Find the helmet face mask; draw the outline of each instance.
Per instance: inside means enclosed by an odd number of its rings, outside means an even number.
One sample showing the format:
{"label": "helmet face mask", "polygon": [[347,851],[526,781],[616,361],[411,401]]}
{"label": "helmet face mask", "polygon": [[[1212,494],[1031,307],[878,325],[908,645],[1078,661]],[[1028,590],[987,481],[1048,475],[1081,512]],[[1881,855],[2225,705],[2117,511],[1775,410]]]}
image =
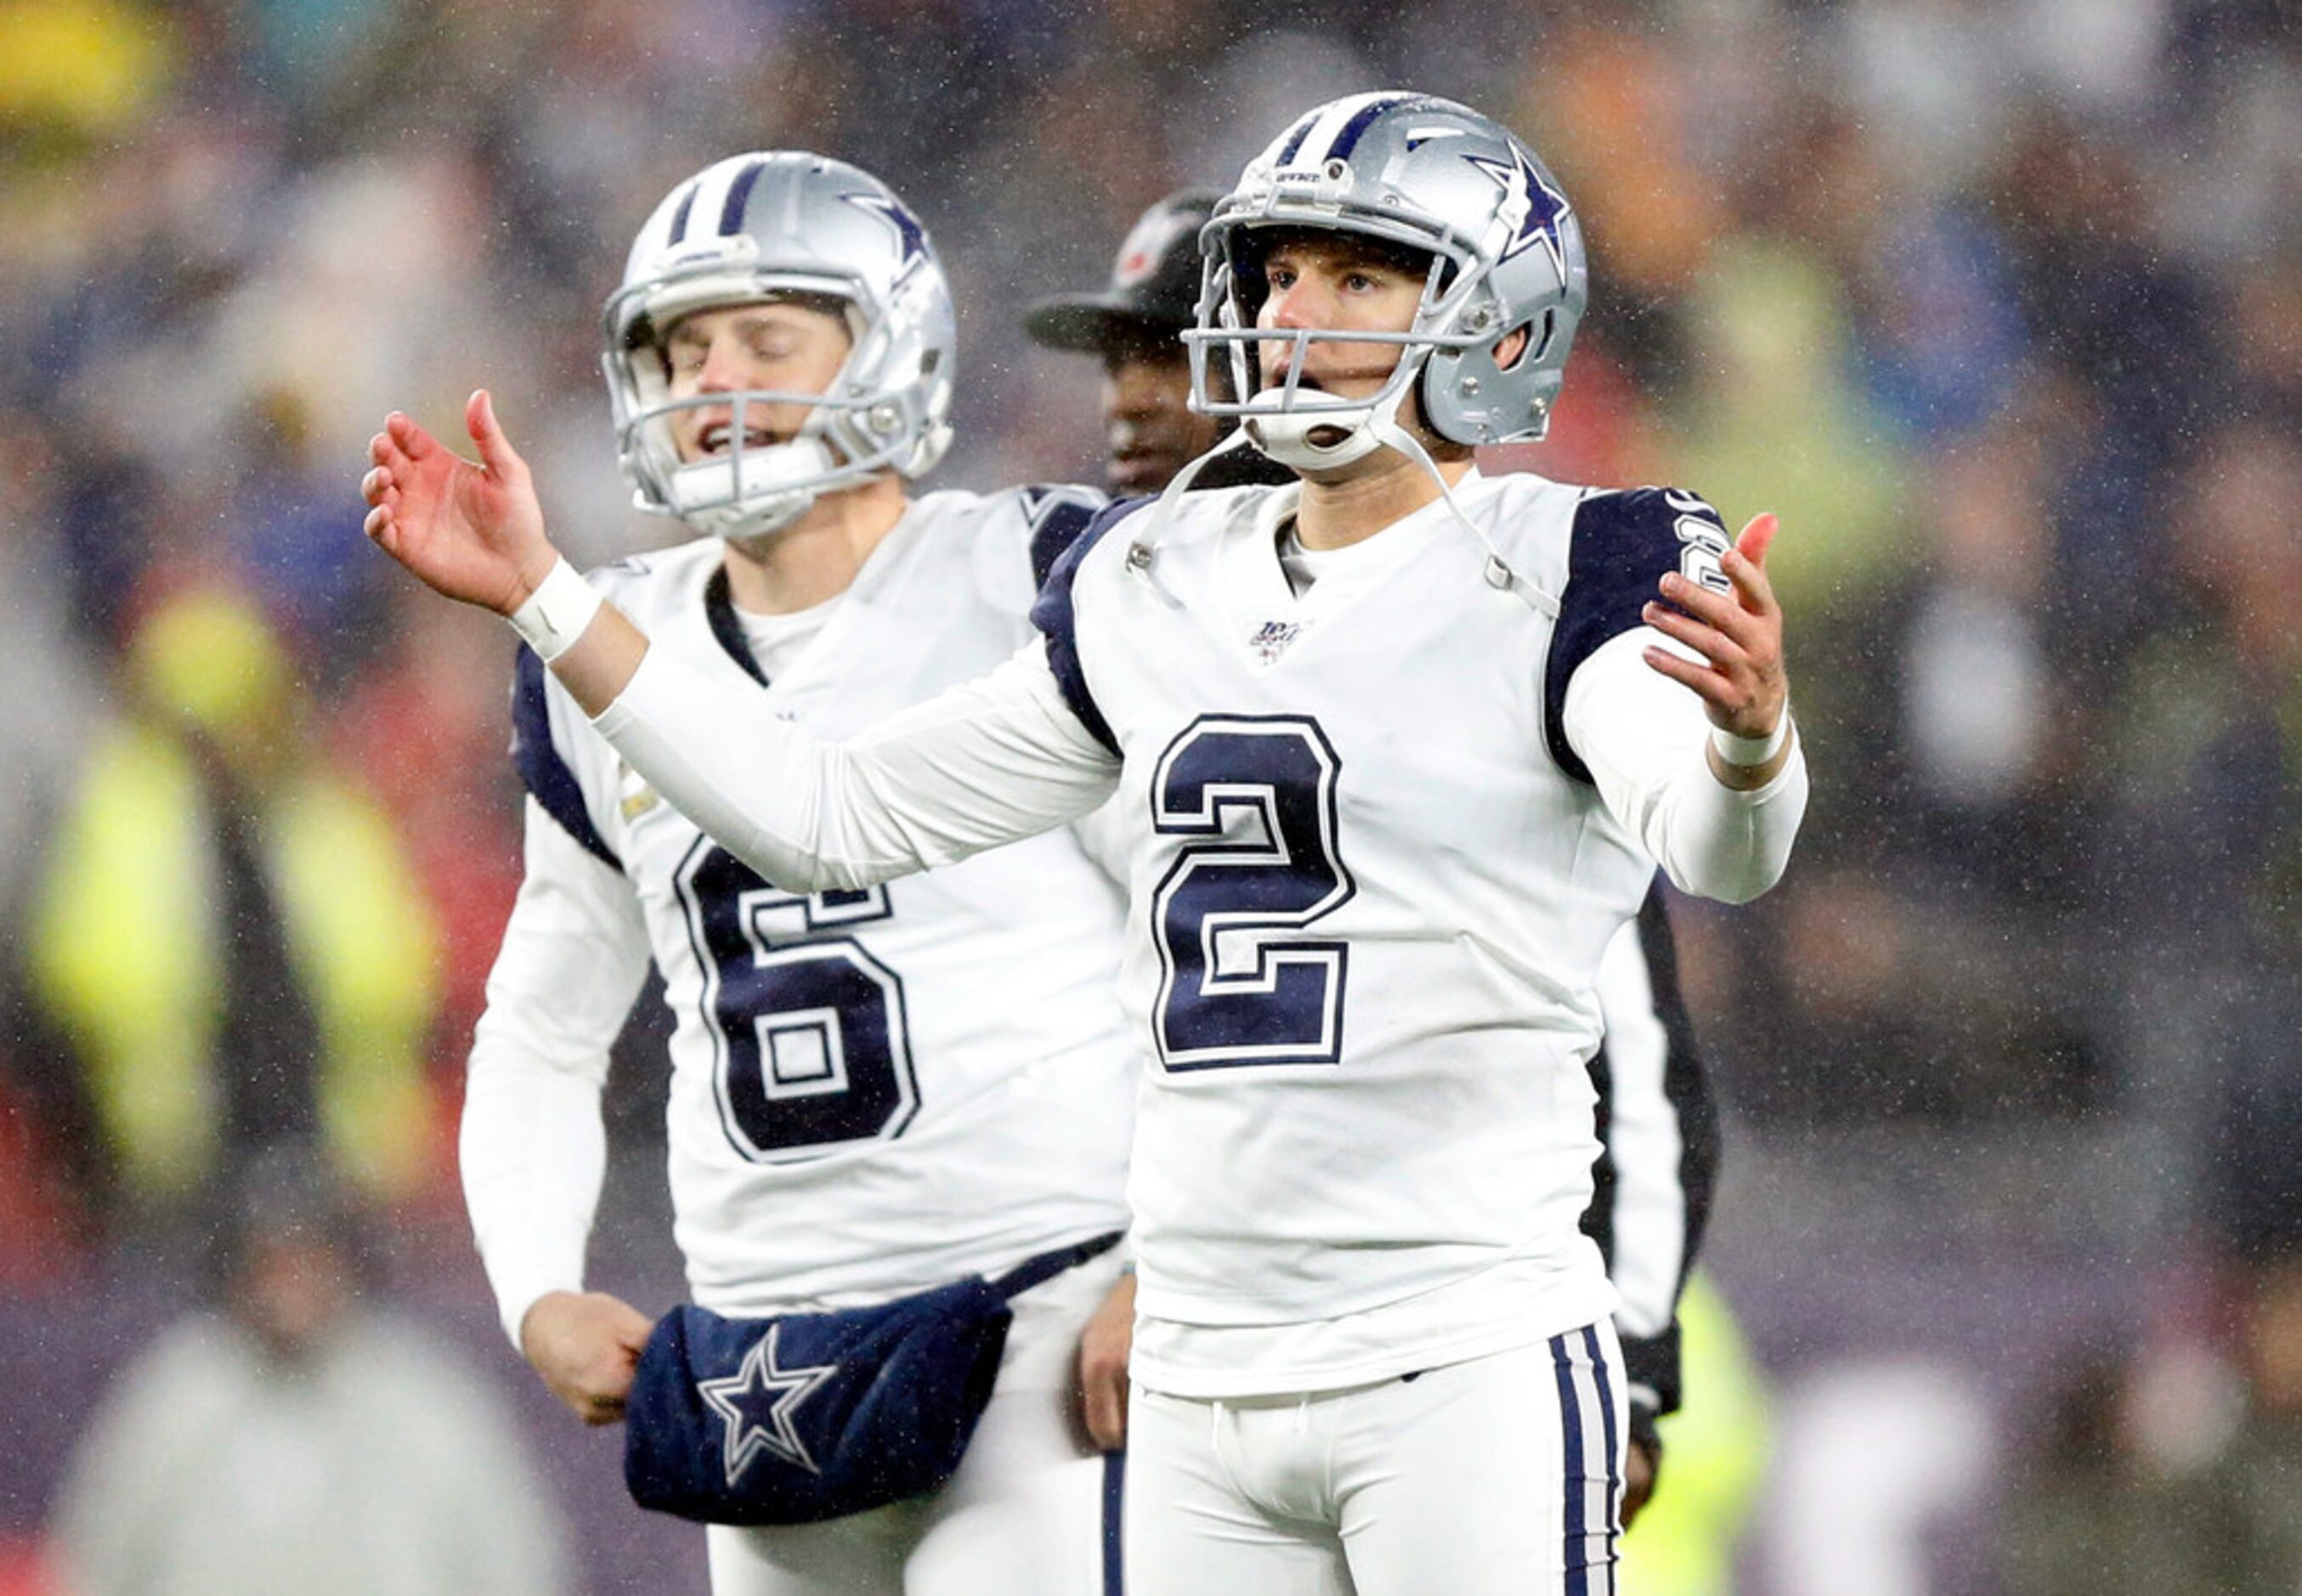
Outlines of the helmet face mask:
{"label": "helmet face mask", "polygon": [[[1262,282],[1270,245],[1253,231],[1235,236],[1246,250],[1231,263],[1234,283],[1222,332],[1190,342],[1195,363],[1207,359],[1206,353],[1221,348],[1228,361],[1195,366],[1195,390],[1202,387],[1216,414],[1238,415],[1250,439],[1265,455],[1298,469],[1340,468],[1370,454],[1381,442],[1381,424],[1397,422],[1432,348],[1467,345],[1476,335],[1432,332],[1454,319],[1459,263],[1434,253],[1419,267],[1422,289],[1410,322],[1398,332],[1325,327],[1259,328],[1255,325],[1268,290]],[[1313,344],[1381,345],[1399,351],[1374,393],[1356,396],[1337,393],[1306,374]],[[1288,345],[1283,378],[1266,383],[1262,370],[1263,355],[1277,344]],[[1235,404],[1214,398],[1227,378],[1231,391],[1248,396]]]}
{"label": "helmet face mask", "polygon": [[[1535,440],[1543,434],[1588,286],[1579,225],[1556,182],[1521,141],[1486,117],[1452,102],[1399,92],[1338,100],[1306,114],[1248,166],[1201,234],[1206,260],[1197,328],[1183,334],[1193,357],[1193,407],[1217,416],[1238,416],[1264,451],[1301,470],[1349,463],[1385,441],[1411,389],[1431,432],[1462,446]],[[1411,324],[1399,333],[1256,328],[1261,276],[1257,233],[1274,228],[1348,233],[1429,256],[1429,275]],[[1307,345],[1328,341],[1391,342],[1401,350],[1390,381],[1372,397],[1348,399],[1298,386]],[[1264,389],[1256,365],[1256,346],[1276,339],[1296,341],[1286,382]],[[1506,365],[1495,359],[1499,345],[1522,327],[1528,340]],[[1218,398],[1212,374],[1227,367],[1243,399]]]}
{"label": "helmet face mask", "polygon": [[[677,517],[697,531],[738,540],[772,533],[797,518],[822,494],[853,488],[891,471],[910,479],[930,470],[948,447],[955,328],[947,283],[923,228],[889,189],[857,167],[800,152],[761,152],[719,162],[674,189],[639,233],[620,286],[603,311],[603,359],[621,463],[641,508]],[[792,299],[836,307],[853,343],[844,365],[821,393],[755,389],[674,397],[665,341],[680,320],[702,311]],[[676,441],[676,419],[704,406],[732,411],[728,450],[703,460],[683,460]],[[754,445],[746,435],[762,407],[808,406],[805,420],[789,441]]]}

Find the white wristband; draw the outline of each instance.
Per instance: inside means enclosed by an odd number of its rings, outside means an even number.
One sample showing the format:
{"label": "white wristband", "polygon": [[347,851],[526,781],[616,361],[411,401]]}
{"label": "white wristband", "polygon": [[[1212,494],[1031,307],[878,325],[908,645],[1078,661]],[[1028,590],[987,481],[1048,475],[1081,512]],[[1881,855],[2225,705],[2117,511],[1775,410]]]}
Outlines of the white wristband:
{"label": "white wristband", "polygon": [[1786,704],[1775,728],[1768,736],[1746,738],[1713,725],[1710,734],[1712,745],[1724,763],[1733,767],[1752,769],[1765,766],[1779,753],[1788,740],[1792,721]]}
{"label": "white wristband", "polygon": [[546,665],[552,663],[584,634],[604,601],[597,592],[564,558],[559,559],[528,599],[508,619],[512,626]]}

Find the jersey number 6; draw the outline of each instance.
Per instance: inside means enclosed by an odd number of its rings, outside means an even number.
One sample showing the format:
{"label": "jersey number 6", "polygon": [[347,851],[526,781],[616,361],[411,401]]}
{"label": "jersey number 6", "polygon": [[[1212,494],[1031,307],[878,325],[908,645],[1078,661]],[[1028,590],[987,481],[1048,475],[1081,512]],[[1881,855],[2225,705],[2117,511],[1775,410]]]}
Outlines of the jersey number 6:
{"label": "jersey number 6", "polygon": [[675,876],[693,946],[702,972],[716,1059],[715,1088],[724,1128],[734,1146],[749,1160],[772,1162],[829,1152],[842,1146],[898,1137],[918,1112],[918,1098],[901,979],[853,937],[822,933],[890,917],[886,888],[802,895],[777,890],[723,850],[700,840]]}
{"label": "jersey number 6", "polygon": [[1152,783],[1153,824],[1160,834],[1186,837],[1152,899],[1153,930],[1164,969],[1155,1022],[1162,1063],[1172,1071],[1264,1065],[1334,1063],[1340,1057],[1348,949],[1344,943],[1299,935],[1351,897],[1356,886],[1336,851],[1338,757],[1316,721],[1297,717],[1210,716],[1196,720],[1164,751]]}

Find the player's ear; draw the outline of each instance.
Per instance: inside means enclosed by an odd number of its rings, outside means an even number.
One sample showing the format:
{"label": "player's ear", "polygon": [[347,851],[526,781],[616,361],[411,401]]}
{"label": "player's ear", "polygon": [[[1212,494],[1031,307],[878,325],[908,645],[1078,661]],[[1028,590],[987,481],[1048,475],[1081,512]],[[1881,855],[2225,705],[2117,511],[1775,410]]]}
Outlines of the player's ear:
{"label": "player's ear", "polygon": [[1493,361],[1498,369],[1506,372],[1509,371],[1527,348],[1531,335],[1530,329],[1523,325],[1507,333],[1493,348]]}

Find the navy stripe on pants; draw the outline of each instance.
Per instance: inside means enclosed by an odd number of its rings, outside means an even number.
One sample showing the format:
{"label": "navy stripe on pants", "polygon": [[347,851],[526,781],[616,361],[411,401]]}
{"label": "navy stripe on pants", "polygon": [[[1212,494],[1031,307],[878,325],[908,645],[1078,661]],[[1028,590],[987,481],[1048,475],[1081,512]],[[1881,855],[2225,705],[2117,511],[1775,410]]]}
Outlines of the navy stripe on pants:
{"label": "navy stripe on pants", "polygon": [[1122,1522],[1123,1491],[1126,1457],[1124,1451],[1105,1452],[1102,1498],[1103,1596],[1124,1596],[1122,1550]]}
{"label": "navy stripe on pants", "polygon": [[[1564,1449],[1563,1549],[1567,1596],[1613,1596],[1618,1530],[1617,1523],[1620,1457],[1612,1399],[1612,1384],[1595,1329],[1588,1328],[1550,1340],[1557,1381]],[[1588,1407],[1597,1407],[1603,1455],[1602,1507],[1599,1522],[1593,1525],[1589,1510],[1591,1480],[1585,1473],[1584,1416]],[[1578,1342],[1584,1357],[1575,1356]]]}

